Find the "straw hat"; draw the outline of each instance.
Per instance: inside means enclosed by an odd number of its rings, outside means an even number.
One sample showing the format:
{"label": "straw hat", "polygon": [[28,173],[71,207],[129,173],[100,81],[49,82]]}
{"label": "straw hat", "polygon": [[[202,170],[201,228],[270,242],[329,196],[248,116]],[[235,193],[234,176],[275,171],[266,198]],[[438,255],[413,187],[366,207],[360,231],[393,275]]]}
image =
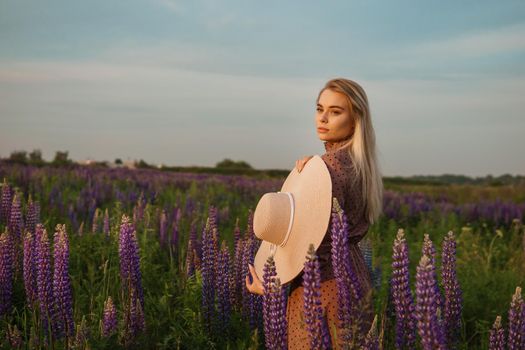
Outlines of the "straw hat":
{"label": "straw hat", "polygon": [[332,184],[330,174],[326,165],[320,156],[314,155],[306,164],[300,173],[294,168],[285,180],[280,192],[273,192],[265,193],[258,202],[253,219],[253,227],[255,235],[262,241],[254,260],[254,268],[261,282],[263,278],[263,269],[268,257],[273,253],[276,266],[277,276],[283,284],[291,280],[301,272],[304,266],[309,245],[312,243],[317,250],[323,239],[328,227],[331,213],[332,195]]}

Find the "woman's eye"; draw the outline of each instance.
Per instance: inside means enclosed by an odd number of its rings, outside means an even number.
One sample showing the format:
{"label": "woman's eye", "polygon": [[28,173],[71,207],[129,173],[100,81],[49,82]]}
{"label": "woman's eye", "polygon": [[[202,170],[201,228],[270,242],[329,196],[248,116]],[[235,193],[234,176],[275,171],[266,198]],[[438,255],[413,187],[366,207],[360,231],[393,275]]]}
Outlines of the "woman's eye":
{"label": "woman's eye", "polygon": [[332,111],[332,113],[337,115],[341,113],[338,111]]}

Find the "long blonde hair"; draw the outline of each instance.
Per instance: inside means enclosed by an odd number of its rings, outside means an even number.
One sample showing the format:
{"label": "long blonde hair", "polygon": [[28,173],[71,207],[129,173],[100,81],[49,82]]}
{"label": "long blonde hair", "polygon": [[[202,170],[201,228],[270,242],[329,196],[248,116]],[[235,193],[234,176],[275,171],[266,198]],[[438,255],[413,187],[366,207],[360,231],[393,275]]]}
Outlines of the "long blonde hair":
{"label": "long blonde hair", "polygon": [[362,181],[362,185],[363,201],[365,205],[365,213],[367,218],[370,223],[374,223],[382,213],[383,209],[383,184],[381,171],[378,164],[376,153],[376,149],[375,134],[371,119],[371,115],[367,96],[363,88],[356,82],[348,79],[340,78],[336,78],[328,81],[318,94],[317,101],[318,103],[321,93],[326,89],[344,94],[352,108],[353,116],[355,123],[355,128],[354,133],[347,144],[342,147],[348,147],[350,157],[353,161],[357,175]]}

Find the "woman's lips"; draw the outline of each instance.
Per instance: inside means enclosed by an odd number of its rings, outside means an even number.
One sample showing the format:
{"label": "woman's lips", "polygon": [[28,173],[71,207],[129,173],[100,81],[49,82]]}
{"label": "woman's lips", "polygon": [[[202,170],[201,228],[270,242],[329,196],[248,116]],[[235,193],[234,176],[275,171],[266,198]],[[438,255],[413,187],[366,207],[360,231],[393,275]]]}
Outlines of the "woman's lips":
{"label": "woman's lips", "polygon": [[328,131],[328,129],[322,128],[317,128],[318,132],[323,133],[329,132]]}

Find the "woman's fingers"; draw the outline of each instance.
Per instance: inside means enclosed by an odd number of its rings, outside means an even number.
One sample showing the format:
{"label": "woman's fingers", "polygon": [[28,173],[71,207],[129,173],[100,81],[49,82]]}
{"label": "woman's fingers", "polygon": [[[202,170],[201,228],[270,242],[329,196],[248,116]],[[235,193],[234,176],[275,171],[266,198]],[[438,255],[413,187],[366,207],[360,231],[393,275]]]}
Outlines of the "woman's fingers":
{"label": "woman's fingers", "polygon": [[254,268],[251,264],[248,264],[250,273],[252,276],[253,281],[251,284],[249,281],[249,275],[246,275],[245,280],[246,286],[248,290],[252,293],[260,294],[261,295],[264,293],[262,284],[257,275]]}
{"label": "woman's fingers", "polygon": [[313,156],[307,156],[301,159],[296,161],[296,167],[300,173],[306,164]]}

